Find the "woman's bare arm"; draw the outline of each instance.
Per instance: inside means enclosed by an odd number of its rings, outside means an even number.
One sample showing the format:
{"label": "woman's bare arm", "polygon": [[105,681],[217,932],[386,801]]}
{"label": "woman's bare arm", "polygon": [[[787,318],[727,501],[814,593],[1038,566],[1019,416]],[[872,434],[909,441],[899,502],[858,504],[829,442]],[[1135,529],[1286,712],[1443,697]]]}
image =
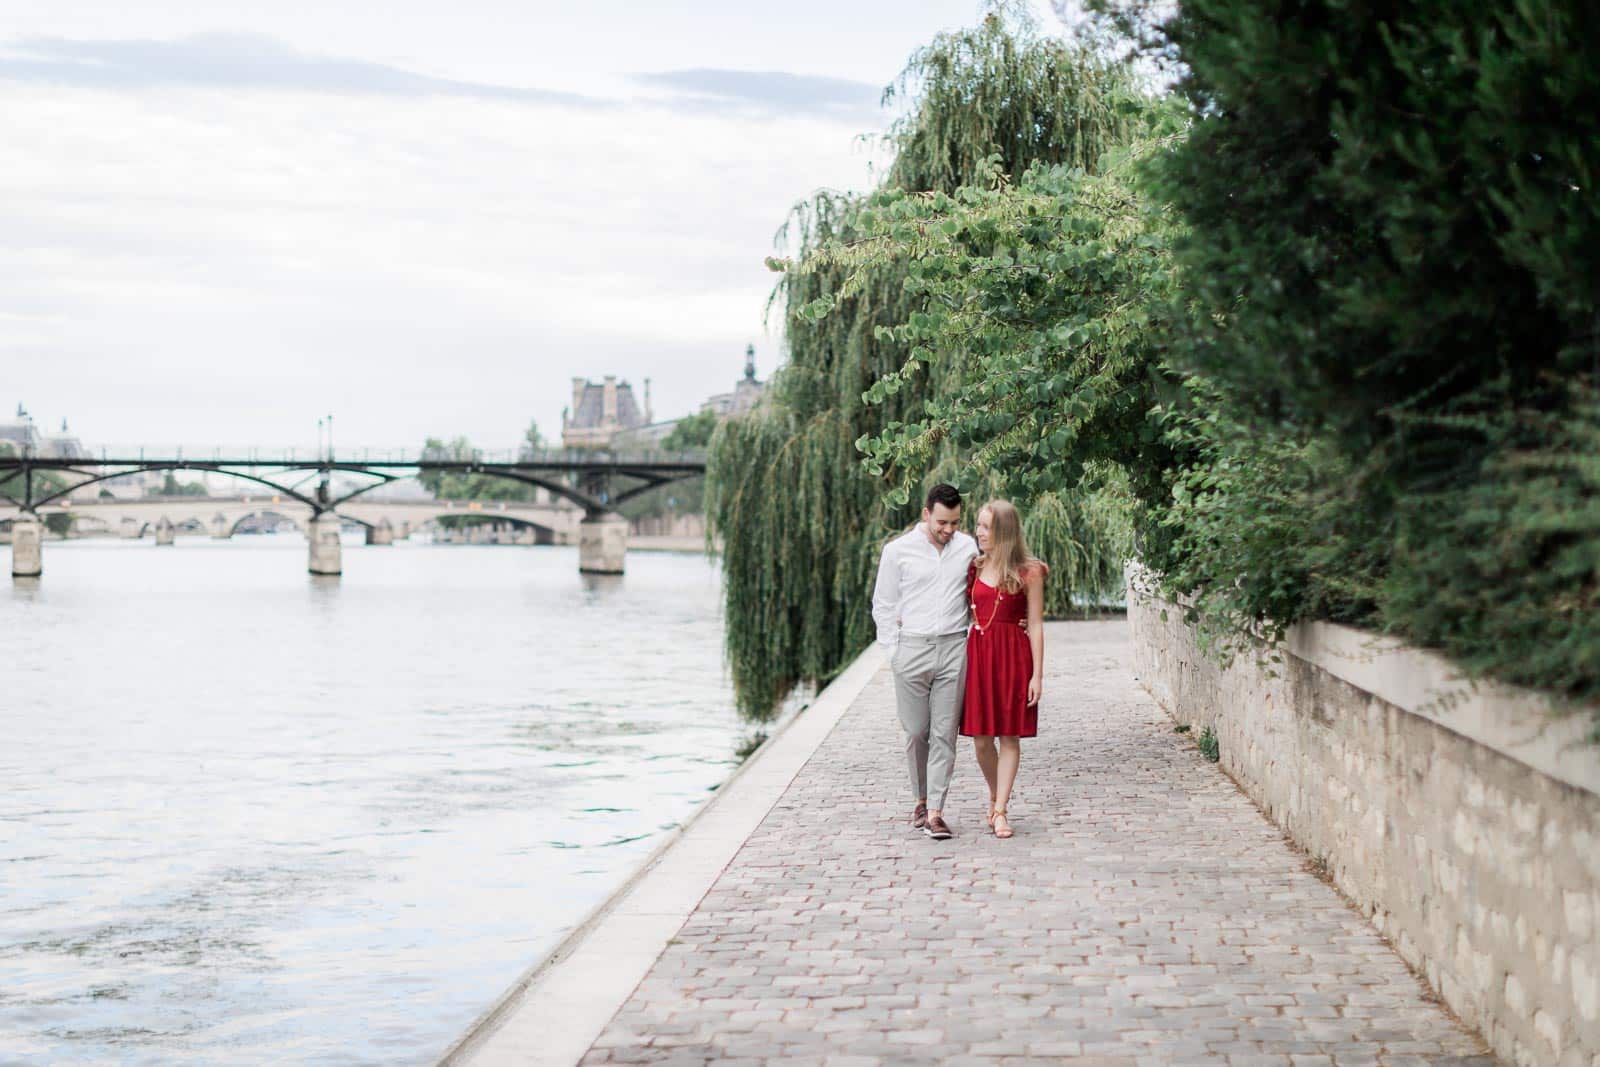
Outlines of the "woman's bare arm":
{"label": "woman's bare arm", "polygon": [[1045,575],[1041,567],[1033,567],[1029,572],[1025,580],[1027,595],[1027,629],[1032,655],[1032,675],[1028,685],[1027,700],[1028,705],[1037,704],[1041,696],[1044,646],[1043,635],[1043,590]]}

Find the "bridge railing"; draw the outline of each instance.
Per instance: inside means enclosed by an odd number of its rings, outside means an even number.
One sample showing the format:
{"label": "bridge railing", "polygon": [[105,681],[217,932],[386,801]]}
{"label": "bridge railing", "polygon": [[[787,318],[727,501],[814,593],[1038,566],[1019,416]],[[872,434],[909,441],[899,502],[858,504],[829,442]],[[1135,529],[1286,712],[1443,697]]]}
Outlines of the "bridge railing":
{"label": "bridge railing", "polygon": [[[313,467],[323,463],[378,464],[399,466],[427,463],[478,463],[502,465],[530,464],[535,465],[587,462],[626,464],[679,463],[704,463],[706,456],[704,450],[674,451],[629,448],[625,450],[589,449],[474,449],[467,451],[449,448],[381,447],[340,447],[332,450],[315,444],[282,446],[146,443],[100,445],[74,456],[36,454],[33,458],[74,459],[86,466],[110,463],[185,461],[210,464],[231,462]],[[2,458],[20,458],[15,453]]]}

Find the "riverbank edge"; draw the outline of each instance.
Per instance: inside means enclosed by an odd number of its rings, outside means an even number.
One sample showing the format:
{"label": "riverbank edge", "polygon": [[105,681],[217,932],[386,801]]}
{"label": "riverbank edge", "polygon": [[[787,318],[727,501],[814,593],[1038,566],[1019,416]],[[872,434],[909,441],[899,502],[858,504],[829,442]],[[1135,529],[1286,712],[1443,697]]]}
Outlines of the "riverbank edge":
{"label": "riverbank edge", "polygon": [[628,541],[628,550],[690,554],[707,554],[707,546],[704,536],[634,535],[630,535]]}
{"label": "riverbank edge", "polygon": [[657,847],[634,874],[482,1013],[438,1060],[438,1067],[576,1064],[629,997],[685,921],[885,662],[882,651],[870,645],[802,711],[788,720],[731,774],[711,799]]}

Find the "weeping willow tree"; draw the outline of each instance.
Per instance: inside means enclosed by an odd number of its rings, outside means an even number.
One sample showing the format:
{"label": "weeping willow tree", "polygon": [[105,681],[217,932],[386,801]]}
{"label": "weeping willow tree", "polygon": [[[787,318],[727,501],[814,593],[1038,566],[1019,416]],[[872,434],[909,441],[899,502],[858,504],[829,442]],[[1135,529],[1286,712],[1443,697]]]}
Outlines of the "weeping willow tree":
{"label": "weeping willow tree", "polygon": [[[909,350],[893,331],[916,315],[927,297],[908,288],[905,264],[886,264],[866,272],[822,263],[814,269],[786,272],[772,305],[783,312],[789,358],[755,414],[723,424],[710,445],[707,510],[710,533],[723,542],[728,656],[741,712],[764,720],[797,684],[829,680],[872,636],[867,606],[879,549],[885,539],[916,519],[921,501],[899,498],[863,467],[858,441],[875,436],[886,422],[917,420],[944,386],[938,365],[888,396],[864,399],[872,384],[902,369]],[[896,156],[883,181],[886,188],[952,194],[999,171],[1016,174],[1035,164],[1060,165],[1091,174],[1140,127],[1144,97],[1127,69],[1070,43],[1041,35],[1021,4],[997,4],[976,28],[941,35],[913,55],[885,101],[907,105],[889,133]],[[1105,521],[1080,496],[1061,491],[1035,503],[1028,530],[1043,556],[1058,550],[1073,560],[1081,597],[1106,591],[1091,585],[1112,582],[1124,529]],[[818,249],[852,242],[879,227],[870,198],[823,193],[795,209],[783,234],[802,263]],[[957,469],[948,451],[930,458],[928,481]],[[1061,581],[1054,592],[1058,609],[1074,591]],[[967,484],[963,491],[980,499],[988,485]]]}

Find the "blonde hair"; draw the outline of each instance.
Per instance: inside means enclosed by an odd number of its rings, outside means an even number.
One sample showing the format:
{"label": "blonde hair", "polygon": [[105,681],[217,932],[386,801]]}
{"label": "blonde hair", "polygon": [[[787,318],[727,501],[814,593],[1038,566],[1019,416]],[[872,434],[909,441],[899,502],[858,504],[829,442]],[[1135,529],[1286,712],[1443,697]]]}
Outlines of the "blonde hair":
{"label": "blonde hair", "polygon": [[990,513],[989,527],[990,553],[977,557],[980,571],[992,560],[999,568],[999,577],[997,587],[1008,592],[1016,592],[1022,588],[1026,572],[1037,567],[1046,575],[1049,568],[1029,552],[1019,511],[1011,502],[1001,499],[993,499],[979,509],[979,516],[986,510]]}

